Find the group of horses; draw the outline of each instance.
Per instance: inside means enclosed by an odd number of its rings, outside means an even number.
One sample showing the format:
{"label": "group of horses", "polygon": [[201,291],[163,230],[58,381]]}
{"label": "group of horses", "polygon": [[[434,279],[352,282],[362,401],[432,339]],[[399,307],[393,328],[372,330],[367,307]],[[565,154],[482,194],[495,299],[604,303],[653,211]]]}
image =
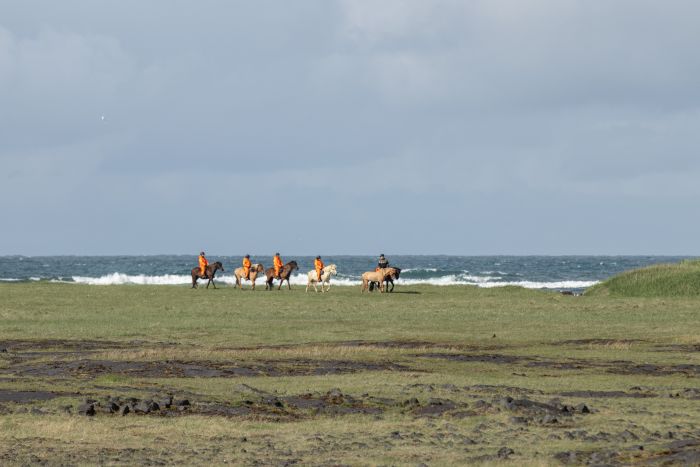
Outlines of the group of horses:
{"label": "group of horses", "polygon": [[[276,277],[274,268],[265,269],[262,264],[252,264],[247,277],[244,268],[240,267],[234,270],[235,286],[243,289],[243,280],[250,280],[252,284],[252,289],[255,290],[256,280],[258,276],[264,273],[266,278],[266,290],[272,290],[274,280],[279,279],[278,291],[286,280],[289,289],[291,289],[290,278],[293,272],[299,269],[298,265],[296,261],[290,261],[281,268],[278,275]],[[321,292],[327,292],[330,288],[330,280],[332,276],[337,274],[337,269],[335,264],[330,264],[321,270],[321,276],[320,281],[315,270],[309,271],[307,275],[308,279],[306,293],[312,285],[317,293],[317,284],[321,284]],[[197,283],[198,279],[203,279],[207,280],[206,289],[211,284],[215,288],[214,278],[218,270],[225,271],[221,262],[217,261],[207,265],[204,275],[202,274],[200,268],[196,267],[191,270],[192,284],[192,288],[197,288]]]}
{"label": "group of horses", "polygon": [[[276,277],[274,268],[265,269],[262,264],[253,264],[247,278],[243,267],[234,270],[235,286],[242,290],[244,280],[250,280],[252,284],[252,289],[255,290],[256,279],[259,275],[264,273],[266,278],[266,290],[272,290],[274,280],[279,279],[278,291],[286,280],[289,289],[291,290],[290,278],[293,272],[299,269],[296,261],[290,261],[281,268]],[[361,292],[370,291],[378,287],[381,293],[387,290],[390,283],[392,292],[394,288],[394,280],[399,279],[401,268],[390,267],[367,272],[362,275],[362,285]],[[321,292],[327,292],[330,288],[330,280],[332,276],[337,274],[337,268],[335,264],[329,264],[322,269],[320,281],[315,270],[309,271],[307,275],[306,293],[312,285],[315,292],[318,292],[317,283],[321,285]],[[192,288],[197,288],[199,279],[207,280],[206,289],[210,284],[215,288],[214,278],[218,270],[225,272],[223,265],[219,260],[207,266],[204,274],[202,274],[200,268],[196,267],[191,270]]]}

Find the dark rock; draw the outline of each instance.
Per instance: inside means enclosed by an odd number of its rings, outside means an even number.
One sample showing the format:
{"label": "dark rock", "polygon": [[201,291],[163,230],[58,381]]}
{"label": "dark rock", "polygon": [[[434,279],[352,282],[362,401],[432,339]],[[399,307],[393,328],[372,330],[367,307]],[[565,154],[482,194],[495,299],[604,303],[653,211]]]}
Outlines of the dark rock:
{"label": "dark rock", "polygon": [[590,409],[588,408],[586,404],[582,403],[575,407],[575,411],[581,413],[590,413]]}
{"label": "dark rock", "polygon": [[159,404],[161,408],[169,409],[172,406],[173,402],[173,395],[169,395],[164,398],[159,399]]}
{"label": "dark rock", "polygon": [[509,456],[514,454],[514,452],[511,448],[503,447],[498,451],[497,456],[500,459],[508,459]]}
{"label": "dark rock", "polygon": [[[182,399],[184,400],[179,400],[175,401],[175,405],[179,407],[189,406],[191,405],[189,400],[187,399]],[[252,400],[250,403],[253,404]]]}
{"label": "dark rock", "polygon": [[94,416],[96,412],[95,408],[93,403],[82,403],[78,408],[78,414],[88,416]]}
{"label": "dark rock", "polygon": [[110,413],[108,414],[117,413],[119,410],[119,406],[115,403],[113,401],[109,401],[104,404],[101,404],[100,407],[101,411],[105,413]]}
{"label": "dark rock", "polygon": [[132,407],[133,412],[136,413],[147,414],[151,412],[151,410],[148,402],[146,401],[140,401]]}
{"label": "dark rock", "polygon": [[122,416],[124,416],[131,412],[130,406],[128,404],[124,404],[124,405],[120,407],[118,413]]}
{"label": "dark rock", "polygon": [[550,414],[548,414],[543,417],[542,416],[541,423],[544,424],[557,424],[559,423],[558,419],[554,416]]}

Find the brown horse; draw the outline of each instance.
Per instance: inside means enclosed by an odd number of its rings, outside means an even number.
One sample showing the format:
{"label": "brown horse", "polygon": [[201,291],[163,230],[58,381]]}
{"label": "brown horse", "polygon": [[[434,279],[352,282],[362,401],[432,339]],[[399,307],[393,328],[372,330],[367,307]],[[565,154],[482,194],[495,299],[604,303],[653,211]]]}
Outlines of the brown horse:
{"label": "brown horse", "polygon": [[[252,283],[252,289],[255,290],[255,283],[257,275],[265,272],[263,264],[253,264],[250,269],[249,274],[249,279]],[[242,283],[246,278],[244,273],[244,269],[242,267],[234,270],[234,274],[236,281],[235,285],[242,289]]]}
{"label": "brown horse", "polygon": [[[384,289],[389,292],[393,292],[394,287],[394,283],[393,279],[399,279],[401,268],[395,267],[394,268],[396,272],[392,279],[391,275],[385,277],[385,285]],[[373,291],[375,288],[379,287],[379,283],[375,282],[371,282],[369,285],[369,291]],[[391,290],[387,290],[389,285],[391,282]]]}
{"label": "brown horse", "polygon": [[217,261],[216,263],[210,264],[206,267],[204,275],[200,274],[201,269],[198,267],[196,267],[191,270],[192,282],[192,288],[197,288],[197,279],[208,279],[206,287],[207,289],[211,283],[216,290],[215,284],[213,280],[215,276],[217,270],[225,271],[221,262]]}
{"label": "brown horse", "polygon": [[[287,281],[289,290],[291,290],[289,279],[293,271],[299,269],[296,261],[290,261],[281,268],[279,274],[280,283],[277,290],[280,290],[282,285],[285,280]],[[273,282],[276,277],[274,277],[274,268],[268,268],[265,272],[267,280],[266,281],[266,290],[271,290],[273,287]]]}
{"label": "brown horse", "polygon": [[377,271],[369,271],[362,274],[362,283],[361,292],[369,291],[369,282],[378,282],[380,292],[384,292],[384,283],[388,276],[392,278],[392,279],[396,277],[396,268],[390,267],[388,268],[384,268]]}

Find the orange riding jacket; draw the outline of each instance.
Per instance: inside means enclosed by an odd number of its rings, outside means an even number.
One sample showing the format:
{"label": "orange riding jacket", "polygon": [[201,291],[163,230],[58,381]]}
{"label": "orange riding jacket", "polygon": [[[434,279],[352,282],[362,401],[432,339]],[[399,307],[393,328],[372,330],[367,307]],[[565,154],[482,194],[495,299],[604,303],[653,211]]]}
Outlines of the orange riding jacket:
{"label": "orange riding jacket", "polygon": [[273,266],[275,270],[275,274],[277,275],[280,273],[279,272],[283,266],[283,263],[280,257],[278,256],[274,256],[273,261]]}
{"label": "orange riding jacket", "polygon": [[207,259],[204,256],[200,255],[198,261],[199,259],[199,265],[201,274],[203,274],[206,272],[206,268],[208,265],[209,264]]}
{"label": "orange riding jacket", "polygon": [[322,260],[316,259],[314,262],[314,266],[316,270],[318,275],[320,276],[321,271],[324,267],[324,262],[323,264]]}
{"label": "orange riding jacket", "polygon": [[245,270],[246,274],[247,274],[251,266],[251,262],[248,258],[244,258],[242,264],[242,265]]}

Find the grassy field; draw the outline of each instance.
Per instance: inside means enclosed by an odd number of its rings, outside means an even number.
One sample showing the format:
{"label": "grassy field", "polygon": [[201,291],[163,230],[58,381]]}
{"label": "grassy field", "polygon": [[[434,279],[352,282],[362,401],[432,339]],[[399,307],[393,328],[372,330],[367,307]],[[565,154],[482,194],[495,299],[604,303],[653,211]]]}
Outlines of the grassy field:
{"label": "grassy field", "polygon": [[426,465],[502,464],[525,465],[665,463],[692,464],[700,461],[700,329],[697,298],[658,294],[648,297],[621,296],[610,288],[579,297],[515,288],[481,289],[471,287],[399,286],[394,294],[360,294],[359,287],[333,287],[328,294],[305,294],[302,287],[289,291],[239,291],[229,287],[210,290],[171,286],[95,286],[37,283],[0,285],[0,464],[97,464]]}

